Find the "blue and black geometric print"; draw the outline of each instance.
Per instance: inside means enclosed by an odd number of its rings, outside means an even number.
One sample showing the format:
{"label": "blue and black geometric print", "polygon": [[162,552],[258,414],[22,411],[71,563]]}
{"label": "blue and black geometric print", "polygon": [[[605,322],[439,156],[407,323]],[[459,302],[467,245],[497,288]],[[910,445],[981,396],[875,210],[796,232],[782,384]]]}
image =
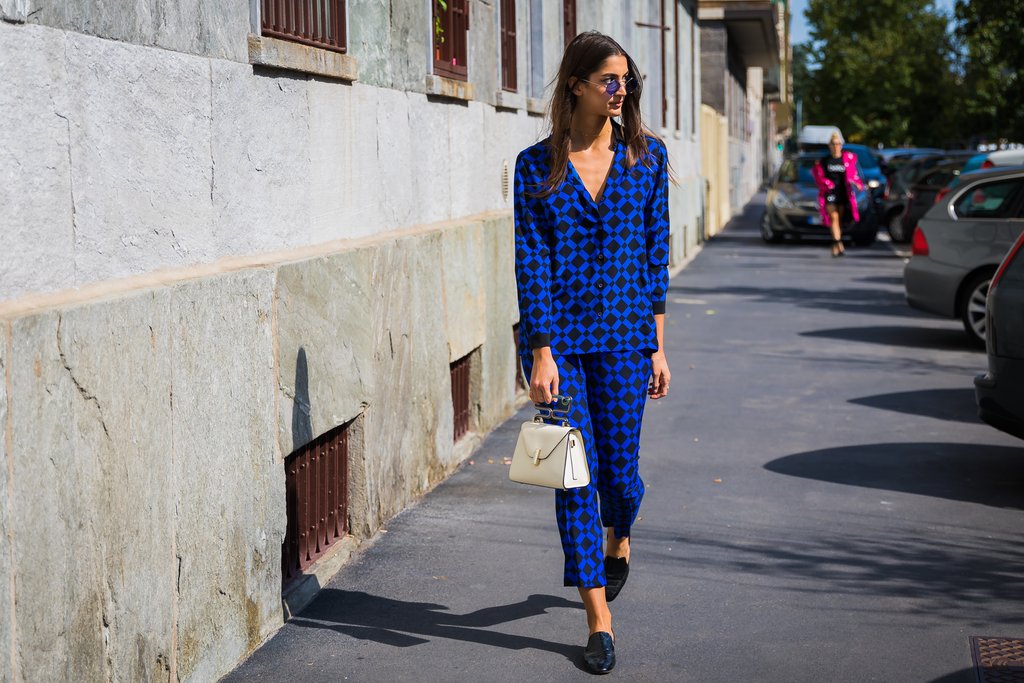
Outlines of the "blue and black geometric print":
{"label": "blue and black geometric print", "polygon": [[563,185],[544,198],[526,194],[542,188],[550,169],[549,137],[518,153],[514,177],[514,208],[517,288],[520,313],[520,355],[540,346],[551,346],[552,352],[573,353],[631,350],[652,352],[658,349],[654,315],[664,312],[668,281],[669,223],[667,188],[667,151],[663,143],[650,136],[647,165],[640,160],[627,169],[627,150],[619,124],[612,120],[616,148],[604,189],[596,203],[591,197],[570,160]]}
{"label": "blue and black geometric print", "polygon": [[[568,417],[570,424],[581,431],[587,452],[591,475],[591,484],[583,488],[555,491],[556,516],[564,554],[564,586],[598,587],[606,585],[604,566],[604,527],[613,527],[617,538],[627,537],[637,516],[645,489],[638,469],[641,423],[652,369],[650,355],[641,350],[588,354],[553,354],[559,376],[559,394],[573,397]],[[533,361],[531,354],[521,357],[527,378],[532,375]]]}

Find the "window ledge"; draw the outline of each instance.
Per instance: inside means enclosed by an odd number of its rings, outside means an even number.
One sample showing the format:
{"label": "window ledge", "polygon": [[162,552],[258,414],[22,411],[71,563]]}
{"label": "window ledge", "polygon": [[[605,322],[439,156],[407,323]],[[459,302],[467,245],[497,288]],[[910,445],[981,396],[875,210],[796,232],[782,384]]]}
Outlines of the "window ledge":
{"label": "window ledge", "polygon": [[545,102],[543,98],[534,98],[526,97],[526,109],[529,114],[541,115],[545,115]]}
{"label": "window ledge", "polygon": [[445,77],[429,73],[426,77],[426,94],[450,98],[459,100],[470,101],[474,99],[474,85],[468,82]]}
{"label": "window ledge", "polygon": [[291,70],[354,82],[358,77],[358,63],[355,57],[331,50],[323,49],[285,40],[249,33],[248,38],[248,51],[250,64]]}
{"label": "window ledge", "polygon": [[526,106],[526,98],[524,94],[510,91],[502,89],[495,92],[495,103],[496,107],[512,109],[524,109]]}

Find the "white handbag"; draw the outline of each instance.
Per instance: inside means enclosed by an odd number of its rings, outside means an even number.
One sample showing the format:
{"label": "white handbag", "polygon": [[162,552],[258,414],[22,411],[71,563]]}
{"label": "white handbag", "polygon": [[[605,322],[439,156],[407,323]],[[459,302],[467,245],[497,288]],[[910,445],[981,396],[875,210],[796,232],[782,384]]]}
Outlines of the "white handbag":
{"label": "white handbag", "polygon": [[[567,416],[572,397],[555,395],[556,408],[538,408],[539,412],[532,420],[522,424],[509,471],[509,479],[516,482],[564,490],[587,486],[590,482],[590,472],[581,430],[570,426]],[[557,420],[561,424],[548,424],[545,419]]]}

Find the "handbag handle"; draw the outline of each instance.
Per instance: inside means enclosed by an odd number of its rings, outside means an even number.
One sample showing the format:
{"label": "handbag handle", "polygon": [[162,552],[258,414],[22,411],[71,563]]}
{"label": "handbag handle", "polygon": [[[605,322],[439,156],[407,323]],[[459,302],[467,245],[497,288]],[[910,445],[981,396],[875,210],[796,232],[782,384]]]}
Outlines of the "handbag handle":
{"label": "handbag handle", "polygon": [[533,419],[534,422],[542,422],[545,420],[552,420],[560,422],[562,426],[570,426],[568,415],[572,402],[572,396],[561,394],[555,394],[551,403],[549,404],[533,402],[539,413]]}

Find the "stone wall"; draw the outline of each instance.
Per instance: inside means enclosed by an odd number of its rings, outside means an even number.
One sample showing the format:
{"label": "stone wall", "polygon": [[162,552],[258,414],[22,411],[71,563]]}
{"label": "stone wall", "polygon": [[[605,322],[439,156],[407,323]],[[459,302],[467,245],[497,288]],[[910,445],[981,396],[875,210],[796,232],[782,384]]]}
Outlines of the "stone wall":
{"label": "stone wall", "polygon": [[[363,539],[454,470],[482,435],[512,414],[516,400],[512,326],[518,318],[513,273],[512,199],[501,188],[519,150],[544,137],[541,100],[525,98],[527,74],[538,70],[549,82],[562,52],[559,3],[525,3],[537,16],[518,15],[520,94],[498,93],[496,2],[474,0],[470,52],[472,101],[429,95],[428,4],[348,0],[352,81],[251,64],[247,44],[255,2],[127,2],[0,0],[0,116],[0,228],[6,245],[0,263],[0,619],[0,681],[99,680],[213,680],[231,668],[282,622],[280,552],[285,526],[284,457],[335,426],[353,422],[349,492],[351,534]],[[681,184],[670,189],[673,264],[691,256],[701,238],[703,181],[696,132],[661,129]],[[628,8],[612,0],[580,10],[578,30],[596,27],[646,46],[633,55],[651,78],[659,66],[635,21],[647,21],[654,2]],[[449,362],[473,357],[471,434],[454,444]],[[528,26],[545,39],[539,49],[527,49]]]}
{"label": "stone wall", "polygon": [[0,403],[4,429],[0,529],[7,540],[0,555],[4,680],[211,680],[224,673],[282,623],[280,552],[285,529],[283,455],[329,429],[361,417],[350,494],[352,533],[362,539],[454,470],[466,453],[454,445],[449,360],[476,349],[480,363],[473,401],[474,429],[481,434],[512,414],[515,400],[512,324],[518,319],[511,259],[512,218],[505,212],[296,259],[287,253],[265,267],[240,269],[6,318],[0,359],[5,377]]}

